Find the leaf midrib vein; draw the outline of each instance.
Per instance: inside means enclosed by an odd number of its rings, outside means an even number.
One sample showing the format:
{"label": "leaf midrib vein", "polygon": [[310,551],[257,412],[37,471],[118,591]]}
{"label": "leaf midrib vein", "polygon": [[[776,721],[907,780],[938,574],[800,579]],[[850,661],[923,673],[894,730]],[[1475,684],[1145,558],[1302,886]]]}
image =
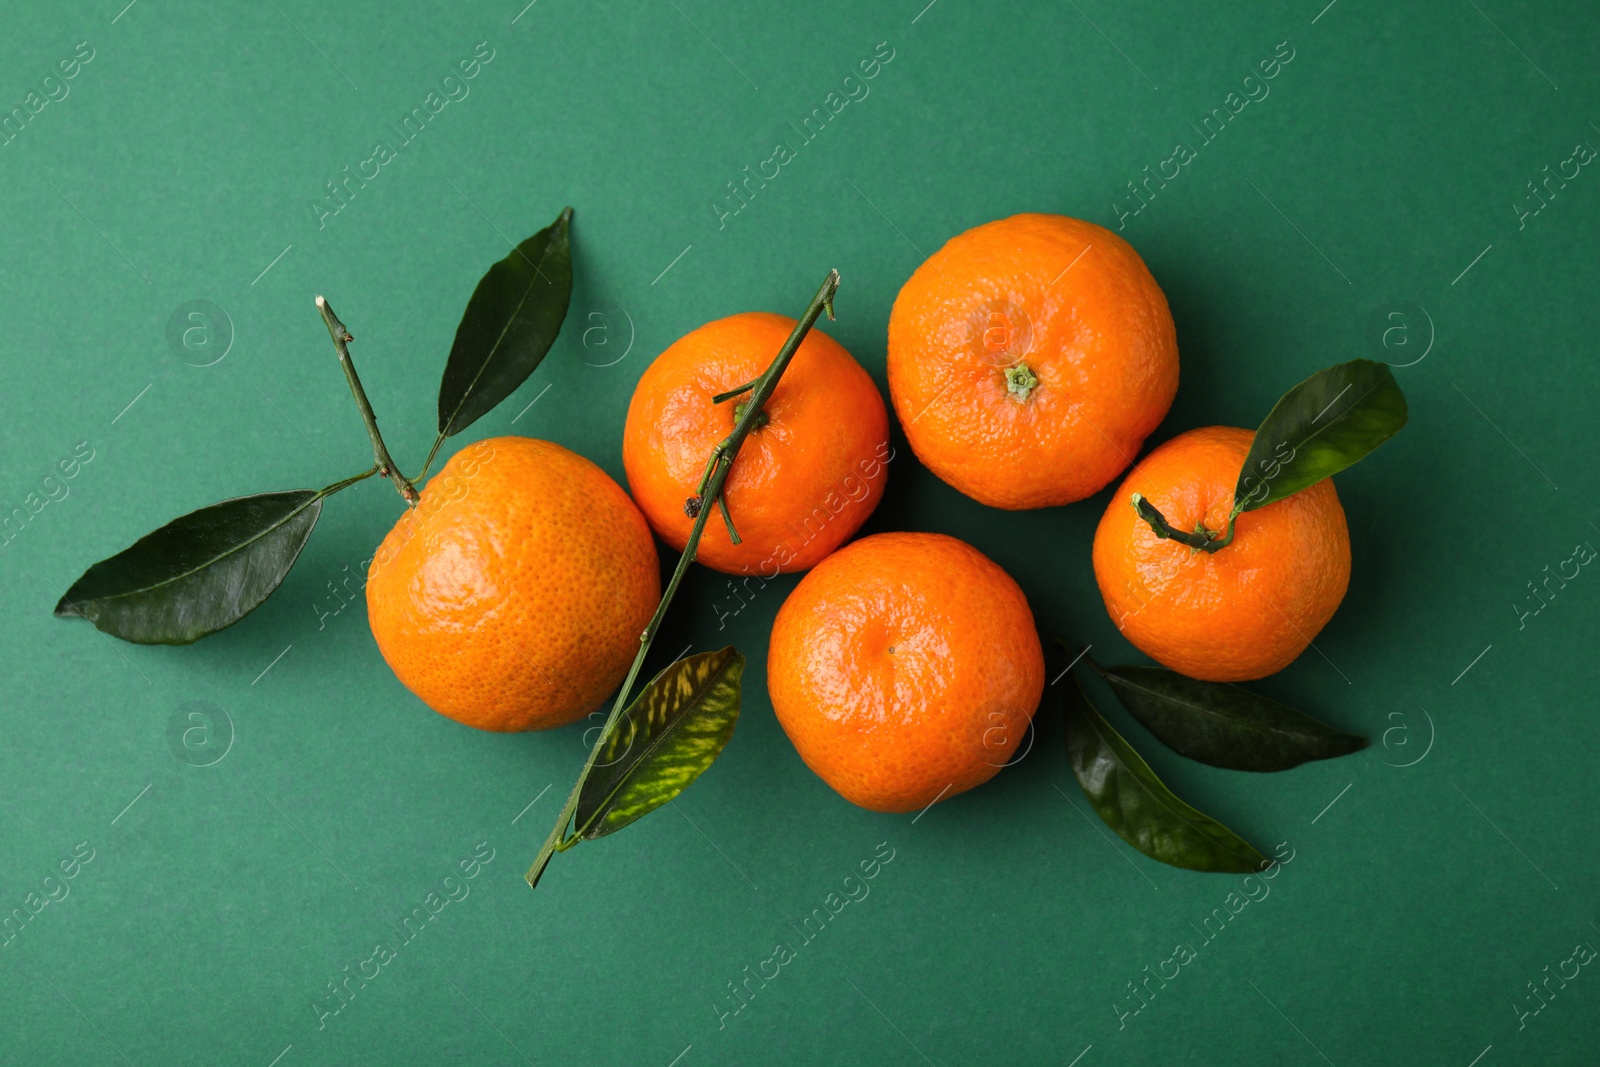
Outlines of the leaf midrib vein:
{"label": "leaf midrib vein", "polygon": [[[675,733],[689,717],[689,712],[685,712],[647,743],[640,755],[619,777],[617,783],[602,798],[598,804],[593,815],[579,832],[584,832],[604,819],[614,807],[616,800],[633,777],[636,770],[647,762],[669,737]],[[710,673],[704,683],[696,686],[685,706],[692,708],[702,700],[706,692],[715,686],[735,660],[731,658]]]}
{"label": "leaf midrib vein", "polygon": [[[1380,378],[1344,408],[1332,419],[1319,428],[1315,429],[1298,442],[1293,448],[1295,452],[1309,444],[1324,432],[1330,429],[1340,421],[1348,417],[1350,411],[1358,404],[1362,402],[1375,391],[1382,386],[1383,382]],[[1256,510],[1267,505],[1261,504],[1249,510]],[[1275,502],[1283,497],[1278,497],[1268,503]]]}
{"label": "leaf midrib vein", "polygon": [[324,493],[318,490],[313,496],[280,520],[247,540],[182,573],[155,583],[125,592],[89,598],[85,603],[100,603],[148,593],[180,581],[216,564],[276,531],[313,504],[323,499]]}
{"label": "leaf midrib vein", "polygon": [[[530,280],[512,312],[507,318],[499,334],[453,410],[446,426],[453,429],[455,421],[483,375],[493,361],[511,326],[516,320],[533,288],[534,280],[544,277],[542,268],[547,259],[554,241],[553,237],[546,242],[538,264],[534,266],[535,278]],[[526,261],[526,257],[518,246],[512,251]],[[545,278],[546,284],[555,285],[549,279]]]}
{"label": "leaf midrib vein", "polygon": [[[1244,723],[1241,719],[1230,717],[1226,713],[1210,709],[1202,705],[1192,703],[1186,699],[1172,696],[1136,683],[1126,675],[1119,675],[1118,679],[1123,685],[1161,700],[1165,700],[1214,719],[1227,723]],[[1317,740],[1316,735],[1296,732],[1271,725],[1262,725],[1260,729],[1284,737]],[[1304,714],[1280,704],[1285,710],[1297,715]]]}

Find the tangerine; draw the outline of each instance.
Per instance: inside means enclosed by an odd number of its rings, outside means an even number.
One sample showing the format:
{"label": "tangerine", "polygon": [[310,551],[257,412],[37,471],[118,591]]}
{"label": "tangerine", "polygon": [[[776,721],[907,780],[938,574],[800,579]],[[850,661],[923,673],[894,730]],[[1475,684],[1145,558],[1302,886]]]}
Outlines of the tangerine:
{"label": "tangerine", "polygon": [[[812,567],[850,537],[871,514],[882,495],[889,458],[887,409],[873,380],[840,344],[815,329],[808,333],[764,407],[763,418],[745,440],[726,481],[723,494],[741,543],[733,544],[725,524],[714,517],[705,526],[696,559],[716,570],[732,574],[760,573],[764,578]],[[712,398],[755,380],[767,368],[795,327],[795,319],[771,313],[742,313],[704,324],[665,349],[642,375],[630,403],[624,433],[623,458],[630,487],[650,525],[668,544],[682,551],[694,522],[684,503],[696,493],[709,456],[744,413],[743,398],[714,403]]]}
{"label": "tangerine", "polygon": [[1098,225],[1057,215],[1021,214],[978,226],[953,238],[923,263],[901,289],[892,310],[888,335],[888,377],[892,402],[914,453],[934,474],[969,497],[994,507],[1016,510],[1063,504],[1091,496],[1124,470],[1168,411],[1179,383],[1175,328],[1165,297],[1140,257],[1126,241]]}
{"label": "tangerine", "polygon": [[1142,494],[1167,520],[1171,529],[1225,534],[1236,486],[1255,434],[1243,428],[1211,427],[1189,431],[1161,445],[1144,458],[1123,482],[1097,527],[1093,548],[1094,572],[1107,609],[1124,636],[1152,659],[1187,676],[1208,681],[1242,681],[1260,678],[1286,667],[1307,648],[1336,611],[1348,587],[1352,556],[1345,516],[1330,478],[1266,506],[1237,515],[1232,542],[1214,551],[1200,551],[1157,535],[1131,506],[1132,493]]}
{"label": "tangerine", "polygon": [[568,724],[597,707],[618,686],[637,653],[640,636],[660,600],[660,573],[654,542],[642,515],[619,485],[592,462],[552,442],[503,436],[478,442],[453,456],[423,490],[417,507],[406,511],[383,541],[369,568],[366,592],[370,625],[381,653],[401,682],[436,712],[478,729],[503,732],[546,729]]}
{"label": "tangerine", "polygon": [[911,812],[984,783],[1008,762],[1027,733],[1044,687],[1044,659],[1033,617],[1021,588],[1006,572],[970,545],[940,533],[882,533],[858,540],[825,559],[799,582],[778,612],[771,635],[767,667],[768,689],[777,718],[806,764],[849,802],[879,812]]}

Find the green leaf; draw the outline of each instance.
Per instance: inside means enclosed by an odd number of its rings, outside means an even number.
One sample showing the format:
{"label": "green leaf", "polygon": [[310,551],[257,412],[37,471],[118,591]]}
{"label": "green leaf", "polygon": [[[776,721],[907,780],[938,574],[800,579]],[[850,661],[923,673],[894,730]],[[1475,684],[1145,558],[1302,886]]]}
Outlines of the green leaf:
{"label": "green leaf", "polygon": [[515,391],[539,365],[558,335],[570,303],[572,276],[569,231],[572,212],[570,206],[549,226],[522,242],[504,259],[494,264],[479,282],[463,314],[441,382],[438,409],[438,429],[441,436],[459,433]]}
{"label": "green leaf", "polygon": [[1285,705],[1236,685],[1195,680],[1162,667],[1136,666],[1096,668],[1127,710],[1159,739],[1179,754],[1220,768],[1262,772],[1286,770],[1307,761],[1343,756],[1366,747],[1367,738],[1340,731]]}
{"label": "green leaf", "polygon": [[1220,823],[1182,801],[1167,788],[1127,741],[1100,716],[1073,675],[1067,690],[1066,738],[1071,764],[1084,793],[1104,822],[1128,843],[1154,859],[1173,866],[1200,871],[1246,873],[1263,869],[1269,862],[1255,848]]}
{"label": "green leaf", "polygon": [[592,839],[617,831],[679,795],[716,759],[733,734],[739,711],[740,679],[746,659],[731,647],[680,659],[663,670],[624,711],[604,740],[594,767],[583,784],[576,812],[576,836]]}
{"label": "green leaf", "polygon": [[234,498],[191,512],[150,533],[120,553],[92,565],[55,605],[56,616],[86,618],[102,631],[131,642],[146,644],[187,644],[235,623],[261,604],[281,583],[308,539],[320,513],[324,491],[304,489]]}
{"label": "green leaf", "polygon": [[1284,394],[1258,428],[1236,486],[1234,511],[1255,510],[1284,498],[1354,464],[1400,430],[1407,421],[1407,403],[1387,364],[1358,359],[1321,370]]}

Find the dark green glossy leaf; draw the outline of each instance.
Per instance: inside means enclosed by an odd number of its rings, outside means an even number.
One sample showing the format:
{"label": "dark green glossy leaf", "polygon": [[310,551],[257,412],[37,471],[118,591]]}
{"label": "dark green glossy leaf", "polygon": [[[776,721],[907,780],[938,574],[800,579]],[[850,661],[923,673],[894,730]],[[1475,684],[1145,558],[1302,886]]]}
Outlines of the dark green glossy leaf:
{"label": "dark green glossy leaf", "polygon": [[191,512],[150,533],[120,553],[94,564],[73,584],[54,609],[57,616],[86,618],[105,633],[140,644],[187,644],[233,624],[260,605],[280,584],[305,544],[319,516],[324,492],[305,489],[234,498]]}
{"label": "dark green glossy leaf", "polygon": [[1176,867],[1209,872],[1255,872],[1269,863],[1255,848],[1220,823],[1182,801],[1168,789],[1128,742],[1097,713],[1073,674],[1067,689],[1066,738],[1073,770],[1084,793],[1104,822],[1128,843],[1154,859]]}
{"label": "dark green glossy leaf", "polygon": [[1180,754],[1210,765],[1231,769],[1263,772],[1289,769],[1307,761],[1337,757],[1360,750],[1367,745],[1367,738],[1340,731],[1285,705],[1237,685],[1196,680],[1159,666],[1096,667],[1126,709],[1159,739]]}
{"label": "dark green glossy leaf", "polygon": [[1287,392],[1277,403],[1256,432],[1236,488],[1234,509],[1246,512],[1284,498],[1354,464],[1400,430],[1407,421],[1407,403],[1387,364],[1358,359],[1321,370]]}
{"label": "dark green glossy leaf", "polygon": [[746,659],[731,647],[680,659],[663,670],[624,711],[603,741],[594,767],[583,784],[576,812],[576,835],[591,840],[618,830],[678,796],[716,759],[733,734],[739,711],[740,679]]}
{"label": "dark green glossy leaf", "polygon": [[521,243],[506,258],[494,264],[481,279],[463,313],[440,385],[437,428],[442,436],[460,432],[515,391],[537,367],[555,341],[568,309],[572,286],[569,231],[572,212],[568,207],[552,224]]}

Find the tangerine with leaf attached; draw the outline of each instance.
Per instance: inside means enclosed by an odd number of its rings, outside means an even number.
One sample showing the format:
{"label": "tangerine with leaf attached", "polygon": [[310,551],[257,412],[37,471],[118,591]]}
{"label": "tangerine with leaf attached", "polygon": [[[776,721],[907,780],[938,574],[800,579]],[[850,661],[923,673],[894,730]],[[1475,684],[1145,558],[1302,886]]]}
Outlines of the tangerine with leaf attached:
{"label": "tangerine with leaf attached", "polygon": [[1125,638],[1156,661],[1189,677],[1211,681],[1241,681],[1261,678],[1284,668],[1309,646],[1340,605],[1350,580],[1351,552],[1346,519],[1330,477],[1286,497],[1237,516],[1230,544],[1207,552],[1159,536],[1131,503],[1136,492],[1157,509],[1172,529],[1218,537],[1227,531],[1239,477],[1255,434],[1242,428],[1210,427],[1189,431],[1161,445],[1139,463],[1117,491],[1098,525],[1093,546],[1093,569],[1108,611]]}

